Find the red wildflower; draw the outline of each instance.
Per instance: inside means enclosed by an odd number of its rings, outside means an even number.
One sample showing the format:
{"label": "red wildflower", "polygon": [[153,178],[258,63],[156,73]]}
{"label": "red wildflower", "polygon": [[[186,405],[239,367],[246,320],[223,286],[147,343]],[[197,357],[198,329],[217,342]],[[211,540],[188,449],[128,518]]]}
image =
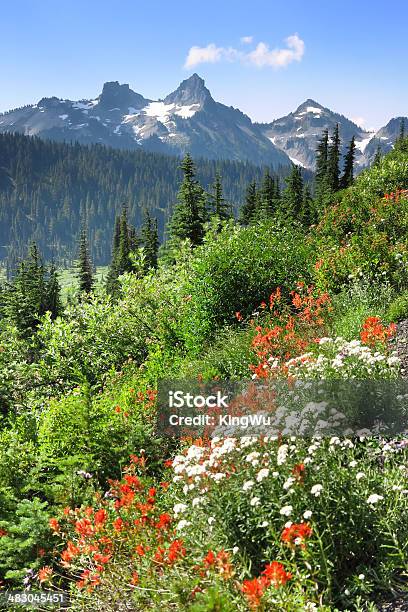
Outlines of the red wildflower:
{"label": "red wildflower", "polygon": [[95,553],[94,555],[94,559],[97,563],[104,564],[108,563],[111,557],[111,555],[104,555],[100,553]]}
{"label": "red wildflower", "polygon": [[159,520],[156,524],[155,527],[158,529],[167,529],[172,521],[171,516],[167,513],[163,513],[159,515]]}
{"label": "red wildflower", "polygon": [[49,521],[49,525],[52,530],[57,533],[59,532],[60,528],[60,526],[58,520],[54,518],[50,518]]}
{"label": "red wildflower", "polygon": [[170,545],[168,552],[168,562],[171,564],[178,560],[179,557],[183,557],[186,553],[186,549],[183,545],[183,540],[178,539],[173,541]]}
{"label": "red wildflower", "polygon": [[75,528],[76,532],[80,535],[87,536],[92,535],[93,531],[93,527],[91,521],[87,518],[83,518],[75,522]]}
{"label": "red wildflower", "polygon": [[291,573],[286,572],[282,564],[274,560],[273,562],[267,565],[266,566],[262,573],[262,575],[268,584],[272,584],[273,586],[277,587],[287,584],[285,583],[293,577]]}
{"label": "red wildflower", "polygon": [[66,550],[64,550],[61,554],[61,564],[66,567],[68,567],[75,556],[79,554],[79,548],[76,546],[70,541],[68,541]]}
{"label": "red wildflower", "polygon": [[284,529],[281,536],[281,540],[291,546],[300,545],[303,549],[305,546],[305,539],[309,538],[312,534],[312,529],[308,523],[302,523],[296,524],[296,523]]}
{"label": "red wildflower", "polygon": [[40,583],[46,582],[50,580],[52,576],[53,572],[51,567],[47,566],[45,566],[38,571],[38,579]]}
{"label": "red wildflower", "polygon": [[107,513],[105,509],[100,509],[96,511],[94,518],[95,526],[96,528],[100,528],[106,521],[107,517]]}
{"label": "red wildflower", "polygon": [[254,578],[251,580],[244,580],[241,589],[243,593],[247,599],[249,606],[254,609],[258,608],[260,605],[262,597],[264,593],[264,585],[258,578]]}
{"label": "red wildflower", "polygon": [[379,317],[368,317],[363,324],[362,330],[360,333],[361,341],[368,346],[374,347],[378,343],[385,345],[390,337],[394,335],[396,331],[396,326],[393,322],[387,327],[383,325]]}
{"label": "red wildflower", "polygon": [[206,566],[211,566],[215,565],[216,559],[216,557],[213,551],[209,550],[203,561]]}
{"label": "red wildflower", "polygon": [[292,472],[296,479],[303,482],[305,470],[305,465],[302,463],[298,463],[293,467]]}
{"label": "red wildflower", "polygon": [[146,550],[142,544],[138,544],[135,549],[136,553],[140,556],[145,556],[146,552]]}
{"label": "red wildflower", "polygon": [[113,523],[113,526],[116,531],[120,531],[124,528],[124,524],[123,520],[119,517],[118,518],[117,517]]}

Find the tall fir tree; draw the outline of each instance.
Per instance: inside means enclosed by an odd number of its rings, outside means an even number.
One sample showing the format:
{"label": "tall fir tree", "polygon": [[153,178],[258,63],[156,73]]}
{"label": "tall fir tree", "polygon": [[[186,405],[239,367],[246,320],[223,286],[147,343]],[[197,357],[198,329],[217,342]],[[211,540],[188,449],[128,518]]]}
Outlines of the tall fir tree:
{"label": "tall fir tree", "polygon": [[305,182],[303,190],[302,203],[300,217],[301,221],[305,227],[309,227],[316,222],[317,218],[315,206],[315,203],[312,197],[311,191],[309,185]]}
{"label": "tall fir tree", "polygon": [[128,209],[126,204],[123,204],[121,215],[116,219],[112,246],[112,257],[106,281],[106,289],[109,294],[114,295],[116,294],[119,286],[118,281],[119,276],[127,272],[132,272],[134,269],[134,265],[130,257],[130,253],[138,248],[140,241],[135,228],[128,222]]}
{"label": "tall fir tree", "polygon": [[328,144],[329,138],[327,129],[325,129],[319,142],[316,151],[316,159],[315,182],[315,195],[318,205],[321,206],[323,202],[327,189],[328,154]]}
{"label": "tall fir tree", "polygon": [[170,240],[182,240],[189,239],[192,246],[196,246],[202,243],[204,235],[204,225],[207,220],[207,214],[204,191],[202,187],[196,179],[196,172],[194,163],[190,155],[186,154],[180,166],[183,173],[183,179],[178,193],[176,206],[169,224],[169,228]]}
{"label": "tall fir tree", "polygon": [[60,302],[58,278],[53,265],[49,271],[44,265],[36,243],[31,243],[27,258],[20,263],[12,280],[4,286],[2,299],[3,307],[3,316],[11,321],[17,328],[23,338],[30,338],[37,328],[41,318],[46,312],[50,312],[53,319],[59,314],[61,306]]}
{"label": "tall fir tree", "polygon": [[240,223],[244,225],[248,225],[254,218],[257,207],[257,203],[258,195],[256,181],[254,180],[249,183],[246,190],[245,200],[240,210],[240,216],[239,214]]}
{"label": "tall fir tree", "polygon": [[256,213],[256,217],[272,217],[277,212],[278,204],[276,199],[277,195],[275,180],[271,175],[269,169],[266,169],[258,194],[257,200]]}
{"label": "tall fir tree", "polygon": [[94,285],[94,281],[93,268],[90,253],[87,231],[84,227],[81,231],[79,246],[79,252],[77,268],[77,276],[79,283],[79,288],[80,294],[90,294]]}
{"label": "tall fir tree", "polygon": [[328,147],[327,170],[327,185],[330,193],[335,193],[339,188],[339,184],[340,170],[339,166],[340,156],[340,147],[339,124],[336,124],[331,140]]}
{"label": "tall fir tree", "polygon": [[399,151],[404,152],[408,152],[408,139],[406,135],[405,117],[402,117],[400,123],[400,127],[399,134],[395,142],[394,148]]}
{"label": "tall fir tree", "polygon": [[353,136],[351,140],[348,148],[346,153],[344,157],[344,167],[343,174],[340,180],[340,188],[343,189],[348,187],[353,184],[354,178],[354,167],[355,151],[356,147],[355,142],[355,137]]}
{"label": "tall fir tree", "polygon": [[157,268],[158,260],[158,251],[159,247],[158,228],[157,219],[153,219],[148,211],[146,211],[141,231],[142,244],[144,249],[145,257],[145,264],[146,270],[152,268]]}
{"label": "tall fir tree", "polygon": [[300,220],[302,210],[303,198],[304,193],[303,192],[304,187],[301,167],[293,164],[290,174],[286,180],[286,188],[283,194],[283,201],[284,207],[282,212],[284,212],[285,216],[294,218]]}
{"label": "tall fir tree", "polygon": [[210,196],[210,207],[211,215],[214,215],[221,222],[227,220],[232,217],[231,209],[230,205],[226,201],[223,195],[223,192],[221,175],[217,171],[215,178],[211,191]]}
{"label": "tall fir tree", "polygon": [[374,167],[375,166],[379,166],[381,162],[382,157],[382,153],[381,149],[380,144],[378,144],[373,162]]}
{"label": "tall fir tree", "polygon": [[57,269],[53,261],[52,261],[49,269],[48,276],[46,283],[46,289],[45,310],[51,313],[51,319],[55,319],[62,311],[61,293],[61,289],[59,281]]}

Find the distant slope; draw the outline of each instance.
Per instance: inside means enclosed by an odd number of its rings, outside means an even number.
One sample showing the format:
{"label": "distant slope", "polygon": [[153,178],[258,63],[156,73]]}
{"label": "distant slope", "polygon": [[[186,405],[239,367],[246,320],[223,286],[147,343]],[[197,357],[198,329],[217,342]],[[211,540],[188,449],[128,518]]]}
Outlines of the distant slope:
{"label": "distant slope", "polygon": [[366,147],[365,154],[368,162],[372,162],[378,149],[384,154],[392,150],[394,144],[400,133],[402,120],[405,122],[406,129],[408,129],[408,117],[397,117],[391,119],[388,123],[377,132],[375,134]]}
{"label": "distant slope", "polygon": [[314,169],[316,148],[325,128],[331,133],[338,122],[344,152],[353,135],[356,139],[356,163],[361,166],[365,166],[364,150],[366,145],[375,134],[371,132],[367,132],[345,117],[328,109],[312,99],[308,99],[293,112],[268,124],[262,124],[262,129],[264,133],[274,144],[288,155],[293,162],[309,169]]}
{"label": "distant slope", "polygon": [[[140,226],[144,207],[148,208],[158,220],[161,235],[174,204],[181,176],[178,158],[139,150],[131,152],[112,149],[99,145],[84,146],[63,144],[15,134],[0,134],[0,260],[9,255],[11,260],[25,252],[27,242],[36,240],[47,258],[70,259],[76,255],[76,243],[81,221],[86,219],[89,227],[94,261],[100,265],[109,261],[114,218],[124,202],[128,202],[130,218],[135,225]],[[243,200],[246,186],[250,180],[262,178],[263,169],[250,164],[234,161],[215,161],[197,160],[198,176],[206,188],[212,183],[217,167],[221,172],[226,197],[237,208]],[[281,177],[287,172],[287,168],[280,171]]]}
{"label": "distant slope", "polygon": [[101,94],[94,99],[77,101],[63,100],[56,97],[42,98],[38,103],[10,111],[0,116],[0,132],[18,132],[52,140],[87,144],[98,143],[121,149],[141,149],[175,155],[181,155],[188,151],[193,155],[213,159],[232,159],[277,167],[281,164],[290,166],[290,161],[285,153],[275,147],[258,126],[239,110],[216,102],[198,74],[194,74],[163,100],[153,101],[131,90],[128,85],[116,81],[105,83]]}

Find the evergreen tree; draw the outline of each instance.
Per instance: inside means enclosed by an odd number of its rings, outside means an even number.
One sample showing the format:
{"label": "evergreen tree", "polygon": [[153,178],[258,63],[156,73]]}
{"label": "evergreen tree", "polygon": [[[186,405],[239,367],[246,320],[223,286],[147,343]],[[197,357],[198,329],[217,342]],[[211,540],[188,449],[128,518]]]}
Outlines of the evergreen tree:
{"label": "evergreen tree", "polygon": [[315,183],[315,194],[318,204],[321,205],[324,199],[327,189],[328,156],[328,131],[326,128],[323,132],[322,137],[318,144],[316,152],[316,160]]}
{"label": "evergreen tree", "polygon": [[138,248],[140,242],[135,229],[128,221],[128,208],[124,203],[120,217],[116,218],[112,247],[112,258],[106,281],[106,286],[107,292],[113,295],[117,292],[118,286],[118,277],[127,272],[131,272],[135,269],[129,254]]}
{"label": "evergreen tree", "polygon": [[183,179],[177,197],[178,201],[175,207],[169,226],[170,239],[182,240],[189,239],[192,246],[197,246],[202,242],[204,235],[204,225],[207,219],[207,213],[205,203],[205,195],[203,189],[196,179],[196,174],[194,162],[188,153],[184,158],[181,164],[181,169],[183,172]]}
{"label": "evergreen tree", "polygon": [[61,297],[60,296],[61,289],[56,268],[54,262],[52,262],[49,269],[47,282],[46,285],[46,297],[45,310],[51,313],[51,318],[54,319],[61,313],[62,309]]}
{"label": "evergreen tree", "polygon": [[141,230],[142,242],[144,248],[146,269],[153,268],[157,268],[159,243],[157,219],[153,220],[149,212],[146,211],[143,225]]}
{"label": "evergreen tree", "polygon": [[375,166],[378,166],[380,163],[382,158],[382,154],[380,145],[378,144],[373,162],[374,167]]}
{"label": "evergreen tree", "polygon": [[301,167],[294,164],[293,163],[290,175],[286,180],[286,188],[283,195],[284,207],[285,214],[296,219],[300,219],[302,208],[304,191],[303,193],[303,180]]}
{"label": "evergreen tree", "polygon": [[300,217],[300,219],[305,226],[308,227],[316,222],[317,218],[315,206],[311,193],[309,185],[306,182],[303,189],[302,203]]}
{"label": "evergreen tree", "polygon": [[77,268],[77,277],[79,281],[79,289],[80,293],[90,294],[94,285],[94,280],[93,271],[89,248],[87,233],[86,229],[82,229],[80,238],[78,263]]}
{"label": "evergreen tree", "polygon": [[336,124],[330,143],[328,147],[327,168],[327,185],[330,193],[335,193],[339,188],[339,182],[340,170],[339,168],[340,152],[339,124]]}
{"label": "evergreen tree", "polygon": [[276,213],[278,208],[276,184],[268,169],[265,172],[261,186],[257,197],[256,216],[259,217],[272,217]]}
{"label": "evergreen tree", "polygon": [[241,208],[239,218],[242,225],[247,225],[253,220],[257,206],[257,188],[256,181],[254,180],[249,183],[249,184],[246,190],[245,201]]}
{"label": "evergreen tree", "polygon": [[349,187],[353,183],[354,179],[354,168],[355,148],[356,148],[354,135],[351,140],[346,154],[344,157],[344,167],[343,174],[340,181],[340,188],[343,189]]}
{"label": "evergreen tree", "polygon": [[218,171],[215,176],[215,180],[212,186],[212,191],[210,195],[210,208],[212,215],[216,216],[221,222],[227,220],[231,217],[231,212],[230,207],[223,196],[222,180]]}
{"label": "evergreen tree", "polygon": [[22,337],[29,338],[35,331],[38,326],[40,319],[47,311],[51,311],[51,316],[55,318],[60,310],[59,285],[55,269],[52,265],[50,272],[45,268],[36,244],[32,243],[29,249],[28,257],[20,263],[11,282],[7,283],[3,291],[3,316],[9,319],[18,329]]}
{"label": "evergreen tree", "polygon": [[406,136],[405,123],[405,119],[403,116],[401,119],[400,125],[400,129],[398,137],[395,142],[394,148],[402,152],[408,152],[408,139]]}

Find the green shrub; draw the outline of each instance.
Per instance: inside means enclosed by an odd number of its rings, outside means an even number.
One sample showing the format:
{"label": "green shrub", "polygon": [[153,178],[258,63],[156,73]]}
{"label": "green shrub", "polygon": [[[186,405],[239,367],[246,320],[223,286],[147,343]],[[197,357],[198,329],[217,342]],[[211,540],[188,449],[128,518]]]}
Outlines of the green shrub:
{"label": "green shrub", "polygon": [[394,322],[400,321],[404,319],[408,318],[408,291],[404,291],[399,295],[390,303],[385,315],[386,320]]}
{"label": "green shrub", "polygon": [[230,379],[244,379],[248,378],[250,374],[249,365],[253,362],[254,356],[250,346],[254,333],[252,329],[247,329],[243,330],[231,328],[227,328],[220,331],[216,339],[198,359],[194,360],[187,358],[180,365],[179,374],[180,378],[188,378],[195,379],[200,375],[206,382],[216,377],[223,380]]}
{"label": "green shrub", "polygon": [[377,316],[384,320],[394,320],[387,317],[386,313],[393,296],[393,290],[388,284],[382,284],[370,283],[360,279],[344,289],[337,295],[333,297],[334,315],[331,320],[330,333],[333,336],[340,336],[348,340],[359,337],[363,322],[368,317],[373,316]]}
{"label": "green shrub", "polygon": [[388,281],[396,288],[406,287],[408,282],[407,268],[408,262],[408,197],[395,194],[396,190],[408,189],[408,155],[402,152],[394,152],[382,159],[381,165],[372,167],[361,174],[352,187],[338,194],[338,198],[326,211],[320,223],[311,237],[316,249],[316,278],[319,285],[325,289],[338,291],[343,285],[362,277],[380,282]]}
{"label": "green shrub", "polygon": [[186,288],[189,296],[188,307],[183,314],[183,325],[186,344],[189,350],[197,352],[216,337],[220,328],[236,321],[236,312],[240,311],[245,316],[249,315],[263,300],[267,301],[273,289],[279,286],[285,291],[293,288],[299,279],[308,283],[310,279],[309,265],[310,251],[300,230],[292,226],[284,226],[272,221],[264,221],[244,228],[232,225],[224,227],[220,233],[207,235],[205,244],[195,250],[192,258],[190,278]]}

